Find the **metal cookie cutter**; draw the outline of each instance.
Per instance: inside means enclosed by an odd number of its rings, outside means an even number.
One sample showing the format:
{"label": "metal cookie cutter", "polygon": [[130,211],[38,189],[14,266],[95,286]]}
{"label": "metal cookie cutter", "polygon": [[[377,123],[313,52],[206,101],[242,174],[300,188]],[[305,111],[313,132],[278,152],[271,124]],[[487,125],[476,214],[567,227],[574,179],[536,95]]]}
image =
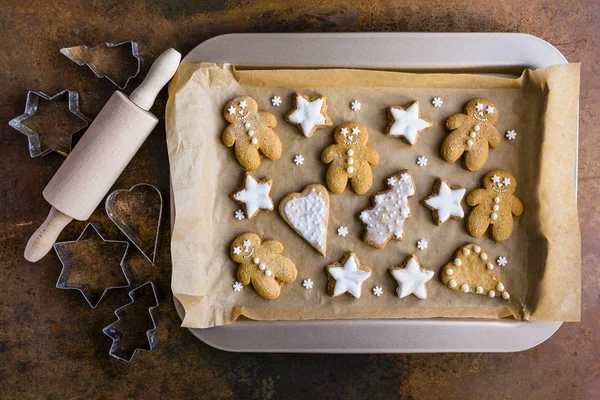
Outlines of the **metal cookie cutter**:
{"label": "metal cookie cutter", "polygon": [[125,261],[130,243],[123,241],[105,240],[93,224],[88,224],[76,241],[59,242],[54,244],[54,248],[63,266],[56,287],[60,289],[74,289],[79,290],[92,309],[96,308],[108,291],[112,289],[129,287],[131,282]]}
{"label": "metal cookie cutter", "polygon": [[130,190],[122,189],[114,191],[106,198],[105,206],[106,212],[111,220],[141,252],[150,262],[154,264],[158,246],[160,226],[162,214],[162,196],[158,188],[152,185],[145,183],[135,184]]}
{"label": "metal cookie cutter", "polygon": [[[42,156],[54,151],[61,155],[66,157],[72,149],[72,136],[88,126],[92,120],[80,112],[79,105],[79,96],[78,92],[69,90],[64,90],[53,96],[37,91],[28,91],[25,109],[23,114],[9,121],[9,125],[28,137],[29,147],[29,153],[32,158]],[[42,137],[45,133],[40,129],[33,129],[25,125],[24,121],[28,120],[37,114],[39,109],[39,98],[48,101],[59,101],[64,95],[68,96],[68,111],[83,121],[75,130],[68,132],[69,138],[69,143],[68,148],[62,148],[58,146],[54,146],[49,148],[43,148],[42,141]],[[51,119],[40,124],[40,128],[48,127],[61,128],[65,121]]]}
{"label": "metal cookie cutter", "polygon": [[[103,332],[112,339],[113,342],[109,351],[109,355],[123,361],[130,362],[138,351],[143,351],[148,352],[155,348],[158,342],[158,336],[156,331],[158,320],[158,315],[159,297],[157,288],[154,282],[147,282],[130,291],[129,296],[132,301],[116,310],[117,321],[103,328]],[[142,301],[142,298],[146,297],[151,293],[152,296],[150,305],[147,307],[147,311],[149,318],[152,328],[145,331],[145,337],[147,348],[137,344],[132,348],[124,344],[126,333],[121,325],[129,318],[135,318],[135,315],[130,314],[131,309],[137,301]],[[139,328],[139,324],[137,324],[136,328]],[[147,302],[144,306],[146,309]],[[139,322],[139,320],[131,323]]]}
{"label": "metal cookie cutter", "polygon": [[[83,45],[59,49],[62,54],[80,66],[87,65],[98,78],[105,78],[122,90],[127,86],[130,81],[138,75],[141,69],[141,58],[139,54],[137,42],[129,41],[116,44],[105,42],[93,47]],[[126,62],[118,52],[120,47],[129,52],[136,59],[137,65],[135,72],[131,74],[125,79],[119,79],[128,66]],[[130,51],[125,47],[130,46]]]}

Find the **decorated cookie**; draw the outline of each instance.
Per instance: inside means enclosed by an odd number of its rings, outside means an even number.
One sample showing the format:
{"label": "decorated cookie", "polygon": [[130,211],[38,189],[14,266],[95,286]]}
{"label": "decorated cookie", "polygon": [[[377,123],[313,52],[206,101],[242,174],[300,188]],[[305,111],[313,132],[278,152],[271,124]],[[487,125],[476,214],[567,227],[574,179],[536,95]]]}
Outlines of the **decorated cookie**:
{"label": "decorated cookie", "polygon": [[230,255],[234,262],[238,263],[237,278],[240,283],[247,286],[251,283],[258,294],[267,299],[274,299],[279,297],[282,286],[286,283],[291,283],[296,279],[297,271],[293,262],[281,254],[283,251],[283,246],[279,241],[273,240],[267,240],[263,242],[259,236],[255,233],[247,232],[235,238],[231,245],[230,251]]}
{"label": "decorated cookie", "polygon": [[495,268],[485,250],[478,245],[471,243],[461,247],[456,251],[454,259],[446,264],[442,269],[440,278],[443,284],[449,288],[455,290],[459,290],[469,294],[469,292],[492,297],[501,296],[505,299],[509,299],[510,296],[500,278],[499,271]]}
{"label": "decorated cookie", "polygon": [[282,144],[277,134],[272,130],[277,124],[275,116],[269,112],[258,111],[258,105],[252,97],[242,96],[229,101],[224,108],[224,117],[230,123],[225,129],[222,136],[223,143],[228,147],[235,146],[235,154],[239,163],[248,170],[254,170],[260,165],[262,156],[274,161],[280,158],[282,150]]}
{"label": "decorated cookie", "polygon": [[433,219],[434,223],[439,226],[450,218],[458,220],[464,217],[464,212],[461,203],[463,197],[467,189],[457,186],[452,186],[445,180],[441,178],[438,178],[435,183],[431,194],[420,202],[421,204],[432,211]]}
{"label": "decorated cookie", "polygon": [[473,190],[467,195],[466,200],[467,204],[473,207],[467,217],[467,228],[470,234],[474,237],[481,237],[488,229],[491,224],[490,235],[493,240],[497,242],[502,242],[509,238],[513,230],[513,216],[520,216],[523,212],[523,206],[521,201],[513,194],[517,187],[517,182],[514,176],[508,172],[500,169],[496,169],[486,173],[482,179],[482,184],[483,188],[478,188]]}
{"label": "decorated cookie", "polygon": [[421,299],[427,299],[427,292],[425,284],[433,277],[434,273],[432,270],[422,267],[415,255],[408,255],[400,267],[393,267],[389,268],[390,273],[398,283],[397,293],[399,298],[403,298],[411,294],[412,294]]}
{"label": "decorated cookie", "polygon": [[290,123],[297,126],[300,131],[305,137],[310,138],[317,129],[324,128],[333,124],[326,112],[327,110],[326,97],[321,95],[310,97],[300,93],[294,93],[294,107],[286,114],[285,119]]}
{"label": "decorated cookie", "polygon": [[322,152],[321,157],[323,162],[329,165],[326,176],[326,182],[329,189],[336,194],[342,193],[345,189],[349,180],[355,193],[361,195],[367,192],[370,188],[372,184],[372,176],[371,165],[376,165],[379,160],[379,155],[375,149],[367,145],[368,139],[368,132],[366,127],[355,122],[349,122],[340,125],[335,128],[334,135],[334,139],[336,143],[325,148]]}
{"label": "decorated cookie", "polygon": [[388,125],[385,131],[386,134],[391,136],[400,138],[412,146],[416,144],[420,133],[432,126],[432,121],[419,115],[419,105],[418,101],[414,101],[402,106],[390,106],[388,109]]}
{"label": "decorated cookie", "polygon": [[364,241],[368,244],[382,250],[390,239],[402,241],[404,236],[403,224],[406,219],[410,218],[411,213],[408,201],[408,197],[414,195],[416,189],[411,173],[407,170],[402,170],[387,178],[386,182],[388,186],[387,190],[376,194],[373,198],[373,206],[363,211],[359,214],[359,218],[365,225]]}
{"label": "decorated cookie", "polygon": [[371,269],[361,264],[355,253],[351,252],[346,254],[340,263],[336,262],[328,265],[325,267],[328,277],[328,293],[333,297],[346,293],[360,299],[361,293],[361,289],[362,283],[370,277],[371,273]]}
{"label": "decorated cookie", "polygon": [[494,124],[498,121],[499,113],[497,107],[490,101],[482,99],[474,99],[467,102],[464,109],[464,113],[458,113],[451,116],[446,120],[446,127],[451,131],[445,138],[441,147],[441,154],[444,159],[449,162],[454,162],[464,154],[463,163],[465,168],[471,171],[476,171],[482,168],[488,157],[489,148],[496,148],[501,142],[501,136]]}
{"label": "decorated cookie", "polygon": [[329,196],[326,188],[318,183],[306,186],[301,193],[292,193],[284,197],[279,204],[279,211],[284,220],[303,238],[325,257],[326,251],[326,246],[329,215]]}
{"label": "decorated cookie", "polygon": [[241,203],[245,210],[245,214],[249,220],[254,217],[261,209],[272,211],[273,209],[273,203],[270,196],[270,192],[272,185],[272,180],[268,176],[258,181],[252,173],[246,172],[243,186],[239,190],[232,194],[232,198],[237,202]]}

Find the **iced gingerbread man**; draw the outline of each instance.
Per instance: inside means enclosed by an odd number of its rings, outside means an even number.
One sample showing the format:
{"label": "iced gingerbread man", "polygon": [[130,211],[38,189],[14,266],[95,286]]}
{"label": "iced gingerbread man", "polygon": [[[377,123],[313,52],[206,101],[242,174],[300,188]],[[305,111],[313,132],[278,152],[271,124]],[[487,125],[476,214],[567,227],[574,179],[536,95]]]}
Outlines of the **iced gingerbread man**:
{"label": "iced gingerbread man", "polygon": [[279,297],[282,286],[286,283],[291,283],[296,279],[297,271],[294,263],[286,257],[280,254],[283,250],[283,246],[279,241],[273,240],[262,241],[260,237],[255,233],[248,232],[236,237],[230,247],[230,256],[235,262],[240,264],[237,271],[237,279],[244,285],[248,285],[251,283],[258,294],[267,299],[274,299]]}
{"label": "iced gingerbread man", "polygon": [[467,204],[474,207],[470,212],[467,218],[467,228],[470,234],[474,237],[481,237],[488,229],[491,224],[490,235],[495,242],[502,242],[509,238],[513,230],[513,215],[520,216],[523,212],[523,207],[522,203],[514,194],[517,187],[517,182],[513,175],[504,170],[496,169],[486,173],[482,179],[482,188],[475,189],[468,194],[466,198]]}
{"label": "iced gingerbread man", "polygon": [[451,131],[445,138],[441,147],[441,154],[444,159],[449,162],[454,162],[464,154],[463,163],[464,167],[471,171],[476,171],[483,167],[488,157],[489,147],[495,148],[501,144],[501,136],[494,125],[500,116],[496,106],[490,101],[483,99],[474,99],[467,102],[464,108],[464,113],[458,113],[449,117],[446,122],[446,127]]}
{"label": "iced gingerbread man", "polygon": [[277,124],[275,116],[269,112],[258,111],[258,105],[252,97],[242,96],[229,101],[224,108],[224,117],[230,123],[223,132],[222,141],[228,147],[235,146],[236,158],[241,165],[248,170],[253,170],[259,167],[262,156],[274,161],[280,158],[282,150],[282,144],[277,134],[273,129]]}
{"label": "iced gingerbread man", "polygon": [[371,169],[371,165],[376,165],[379,160],[379,155],[375,149],[367,145],[368,139],[368,132],[366,127],[355,122],[349,122],[335,127],[334,135],[334,139],[336,143],[325,148],[321,155],[322,161],[327,164],[330,164],[326,175],[326,182],[329,189],[336,194],[342,193],[345,189],[349,180],[355,193],[361,195],[367,192],[371,187],[373,178]]}

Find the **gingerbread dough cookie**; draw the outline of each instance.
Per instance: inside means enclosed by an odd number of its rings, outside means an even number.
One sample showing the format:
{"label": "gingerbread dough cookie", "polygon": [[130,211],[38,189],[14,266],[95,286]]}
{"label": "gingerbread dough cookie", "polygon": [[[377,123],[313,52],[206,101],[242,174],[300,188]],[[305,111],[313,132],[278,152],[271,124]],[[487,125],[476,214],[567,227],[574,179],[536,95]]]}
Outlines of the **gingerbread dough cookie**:
{"label": "gingerbread dough cookie", "polygon": [[361,289],[362,283],[370,277],[371,273],[371,269],[361,264],[355,253],[351,252],[346,254],[340,263],[335,262],[326,266],[326,270],[328,277],[328,293],[333,297],[346,293],[356,298],[360,298],[361,294]]}
{"label": "gingerbread dough cookie", "polygon": [[279,241],[273,240],[267,240],[263,242],[259,236],[255,233],[248,232],[236,237],[232,243],[230,249],[230,256],[239,266],[237,272],[237,279],[244,285],[248,285],[251,283],[258,294],[267,299],[274,299],[279,297],[282,286],[286,283],[291,283],[296,279],[297,271],[294,263],[289,259],[281,254],[283,250],[283,246]]}
{"label": "gingerbread dough cookie", "polygon": [[461,202],[466,190],[466,189],[459,186],[452,186],[444,178],[438,178],[435,183],[431,194],[422,200],[421,204],[432,211],[433,221],[435,224],[439,226],[450,218],[457,220],[464,218],[464,212],[462,208]]}
{"label": "gingerbread dough cookie", "polygon": [[269,177],[265,177],[259,180],[250,172],[246,172],[243,186],[231,195],[235,201],[243,205],[247,218],[252,219],[261,210],[273,211],[273,202],[270,193],[272,185],[272,181]]}
{"label": "gingerbread dough cookie", "polygon": [[253,170],[259,167],[262,156],[274,161],[280,158],[282,150],[282,144],[276,132],[272,130],[277,124],[275,116],[269,112],[258,111],[258,105],[252,97],[242,96],[229,101],[224,108],[224,118],[230,123],[225,129],[222,136],[223,143],[228,147],[235,146],[235,154],[239,163],[248,170]]}
{"label": "gingerbread dough cookie", "polygon": [[326,182],[329,190],[336,194],[342,193],[345,189],[349,180],[355,193],[361,195],[367,192],[371,187],[373,178],[372,176],[371,165],[376,165],[379,160],[379,155],[375,149],[367,145],[368,139],[368,132],[366,127],[355,122],[349,122],[340,125],[335,128],[334,135],[334,139],[336,143],[325,148],[321,154],[321,158],[324,163],[329,165],[326,176]]}
{"label": "gingerbread dough cookie", "polygon": [[441,154],[444,159],[449,162],[454,162],[464,154],[463,160],[463,164],[465,168],[471,171],[476,171],[482,168],[488,157],[489,148],[495,148],[501,144],[501,136],[494,125],[500,116],[497,107],[490,101],[483,99],[474,99],[467,102],[464,108],[464,113],[458,113],[449,117],[446,122],[446,127],[451,131],[445,138],[441,147]]}
{"label": "gingerbread dough cookie", "polygon": [[399,137],[412,146],[416,145],[420,133],[433,125],[431,120],[420,116],[419,111],[419,105],[418,101],[413,101],[403,106],[390,106],[388,109],[388,125],[385,131],[386,134],[395,137]]}
{"label": "gingerbread dough cookie", "polygon": [[327,110],[326,96],[321,95],[310,97],[300,93],[294,93],[294,107],[286,114],[285,118],[289,123],[297,126],[300,131],[305,137],[310,138],[317,129],[324,128],[333,124],[326,112]]}
{"label": "gingerbread dough cookie", "polygon": [[500,169],[496,169],[486,173],[482,179],[482,188],[475,189],[468,194],[466,198],[467,204],[474,207],[469,213],[467,217],[467,228],[470,234],[474,237],[481,237],[488,229],[491,224],[490,235],[495,242],[502,242],[509,238],[513,230],[513,215],[520,216],[523,212],[523,207],[522,203],[514,194],[517,187],[517,182],[514,176],[508,172]]}
{"label": "gingerbread dough cookie", "polygon": [[445,286],[454,290],[460,290],[466,293],[474,293],[484,295],[491,297],[501,296],[505,299],[509,299],[510,295],[506,290],[502,282],[498,271],[490,260],[484,249],[473,243],[460,247],[456,252],[453,261],[447,263],[441,271],[440,279]]}

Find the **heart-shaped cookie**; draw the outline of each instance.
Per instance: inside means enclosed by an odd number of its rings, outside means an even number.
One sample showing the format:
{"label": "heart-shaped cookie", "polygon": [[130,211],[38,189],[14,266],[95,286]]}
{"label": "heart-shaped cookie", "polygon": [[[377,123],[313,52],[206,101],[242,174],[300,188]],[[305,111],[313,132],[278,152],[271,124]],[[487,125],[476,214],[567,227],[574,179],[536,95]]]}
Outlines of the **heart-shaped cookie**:
{"label": "heart-shaped cookie", "polygon": [[303,238],[325,257],[326,251],[326,244],[329,215],[329,196],[326,188],[318,183],[306,186],[301,193],[293,193],[289,194],[282,199],[279,205],[279,211],[283,219]]}
{"label": "heart-shaped cookie", "polygon": [[150,262],[154,263],[157,249],[159,234],[159,229],[162,211],[162,197],[160,191],[152,185],[143,183],[133,186],[130,190],[123,189],[112,192],[107,198],[105,204],[105,208],[109,217],[113,222],[142,253]]}

